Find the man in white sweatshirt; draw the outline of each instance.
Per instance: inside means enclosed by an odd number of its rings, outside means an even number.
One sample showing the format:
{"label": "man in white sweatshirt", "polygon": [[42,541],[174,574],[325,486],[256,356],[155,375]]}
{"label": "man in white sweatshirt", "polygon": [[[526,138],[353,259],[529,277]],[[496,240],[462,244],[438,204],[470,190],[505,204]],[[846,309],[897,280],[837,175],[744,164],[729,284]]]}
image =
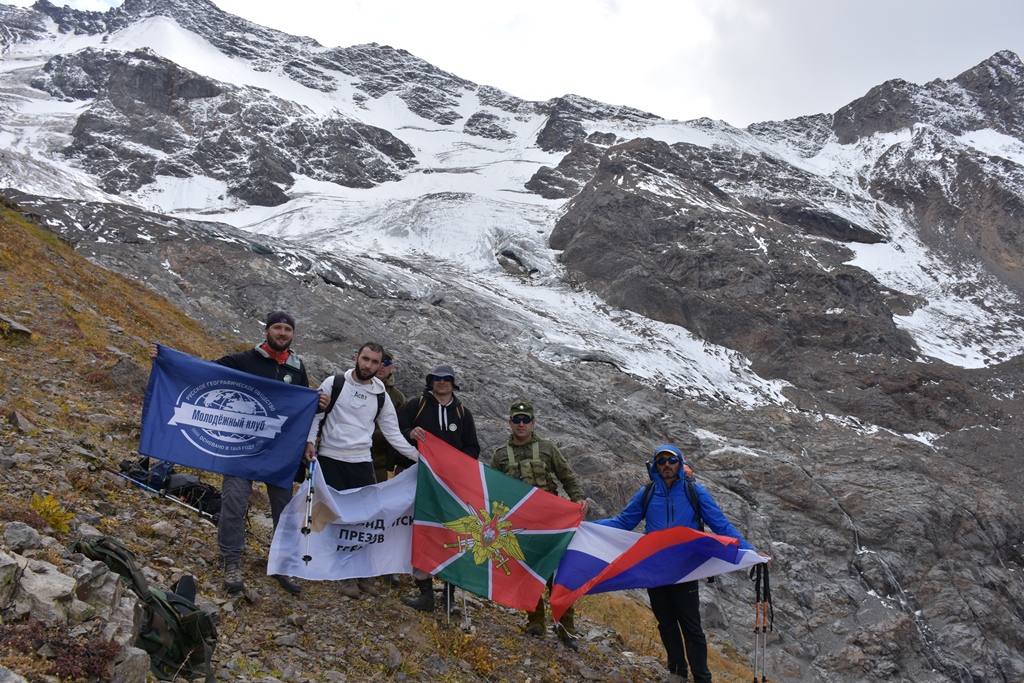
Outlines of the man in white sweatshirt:
{"label": "man in white sweatshirt", "polygon": [[[311,423],[304,455],[306,462],[316,461],[327,485],[337,490],[346,490],[376,484],[376,479],[371,454],[372,438],[375,424],[379,426],[386,440],[402,455],[412,460],[418,460],[418,451],[401,433],[395,408],[382,381],[375,376],[381,364],[384,350],[380,344],[369,342],[362,345],[354,357],[355,367],[341,375],[329,376],[318,389],[332,398],[325,412],[316,415]],[[341,593],[351,598],[359,598],[360,591],[373,595],[378,594],[370,579],[344,580]]]}

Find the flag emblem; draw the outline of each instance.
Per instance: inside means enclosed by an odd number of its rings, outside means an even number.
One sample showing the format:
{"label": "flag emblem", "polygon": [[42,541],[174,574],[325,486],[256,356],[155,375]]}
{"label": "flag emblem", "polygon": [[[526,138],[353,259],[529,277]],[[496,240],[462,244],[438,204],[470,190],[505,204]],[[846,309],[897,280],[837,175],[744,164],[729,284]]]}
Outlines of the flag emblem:
{"label": "flag emblem", "polygon": [[459,535],[458,541],[446,546],[472,551],[475,564],[480,565],[489,559],[508,576],[512,573],[508,565],[510,558],[525,562],[525,557],[515,535],[514,525],[504,518],[511,510],[500,501],[492,501],[493,514],[489,514],[484,508],[475,515],[471,515],[448,522],[444,522],[444,526]]}

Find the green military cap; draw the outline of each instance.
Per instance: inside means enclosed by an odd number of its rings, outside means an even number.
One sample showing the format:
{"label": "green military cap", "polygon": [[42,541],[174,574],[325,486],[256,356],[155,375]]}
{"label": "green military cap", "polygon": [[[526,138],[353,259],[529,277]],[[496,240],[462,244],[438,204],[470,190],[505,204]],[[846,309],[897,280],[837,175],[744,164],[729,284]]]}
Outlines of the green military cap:
{"label": "green military cap", "polygon": [[510,417],[513,417],[517,415],[524,415],[532,417],[534,416],[534,410],[532,404],[524,401],[517,401],[510,406]]}

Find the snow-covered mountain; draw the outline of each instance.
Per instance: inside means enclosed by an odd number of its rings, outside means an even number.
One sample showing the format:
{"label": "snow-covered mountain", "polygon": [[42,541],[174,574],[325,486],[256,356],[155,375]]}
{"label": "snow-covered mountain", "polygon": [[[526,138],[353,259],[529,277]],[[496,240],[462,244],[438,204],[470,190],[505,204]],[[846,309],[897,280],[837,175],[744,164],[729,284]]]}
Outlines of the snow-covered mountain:
{"label": "snow-covered mountain", "polygon": [[[544,407],[544,429],[566,447],[599,513],[613,513],[646,476],[637,463],[656,442],[685,445],[736,525],[777,558],[777,609],[788,624],[772,657],[791,680],[1024,680],[1021,475],[1018,456],[1024,277],[1024,65],[1013,53],[1002,52],[950,81],[885,83],[836,112],[738,129],[716,120],[679,122],[574,96],[532,103],[440,70],[402,50],[376,45],[330,48],[246,22],[203,0],[131,0],[103,15],[58,8],[42,0],[28,10],[0,5],[0,185],[9,199],[103,265],[144,280],[214,329],[259,336],[254,322],[273,307],[288,307],[300,318],[299,345],[322,373],[344,364],[359,341],[373,337],[396,349],[407,382],[439,361],[455,361],[488,447],[503,442],[506,405],[523,394]],[[726,580],[707,620],[737,641],[749,637],[735,620],[748,610]]]}

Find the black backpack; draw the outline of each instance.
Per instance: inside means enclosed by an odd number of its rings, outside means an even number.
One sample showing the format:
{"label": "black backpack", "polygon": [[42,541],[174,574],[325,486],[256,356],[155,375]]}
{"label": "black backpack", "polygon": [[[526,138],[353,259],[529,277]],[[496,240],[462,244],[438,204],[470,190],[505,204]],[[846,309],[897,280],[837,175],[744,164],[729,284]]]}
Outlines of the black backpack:
{"label": "black backpack", "polygon": [[184,473],[175,473],[168,477],[166,494],[172,496],[210,516],[216,525],[219,518],[222,500],[219,490],[211,484],[202,482],[198,476]]}
{"label": "black backpack", "polygon": [[151,460],[148,456],[144,456],[137,461],[125,460],[120,461],[120,469],[130,478],[153,489],[162,490],[167,487],[169,478],[174,474],[173,464],[169,462],[155,459]]}
{"label": "black backpack", "polygon": [[[686,495],[694,510],[698,531],[705,532],[705,526],[702,518],[700,502],[695,486],[695,481],[693,477],[685,476],[681,478],[686,487]],[[646,519],[646,514],[650,503],[654,493],[654,481],[650,481],[645,487],[642,500],[642,516]]]}
{"label": "black backpack", "polygon": [[118,541],[108,537],[94,539],[82,539],[69,546],[70,552],[80,552],[90,559],[104,562],[109,569],[132,581],[130,586],[142,601],[145,614],[135,645],[150,654],[152,674],[161,681],[171,681],[178,676],[190,679],[205,677],[206,683],[215,683],[211,661],[218,636],[216,628],[219,618],[195,606],[195,582],[191,576],[182,577],[172,588],[172,593],[150,588],[136,565],[134,555]]}

